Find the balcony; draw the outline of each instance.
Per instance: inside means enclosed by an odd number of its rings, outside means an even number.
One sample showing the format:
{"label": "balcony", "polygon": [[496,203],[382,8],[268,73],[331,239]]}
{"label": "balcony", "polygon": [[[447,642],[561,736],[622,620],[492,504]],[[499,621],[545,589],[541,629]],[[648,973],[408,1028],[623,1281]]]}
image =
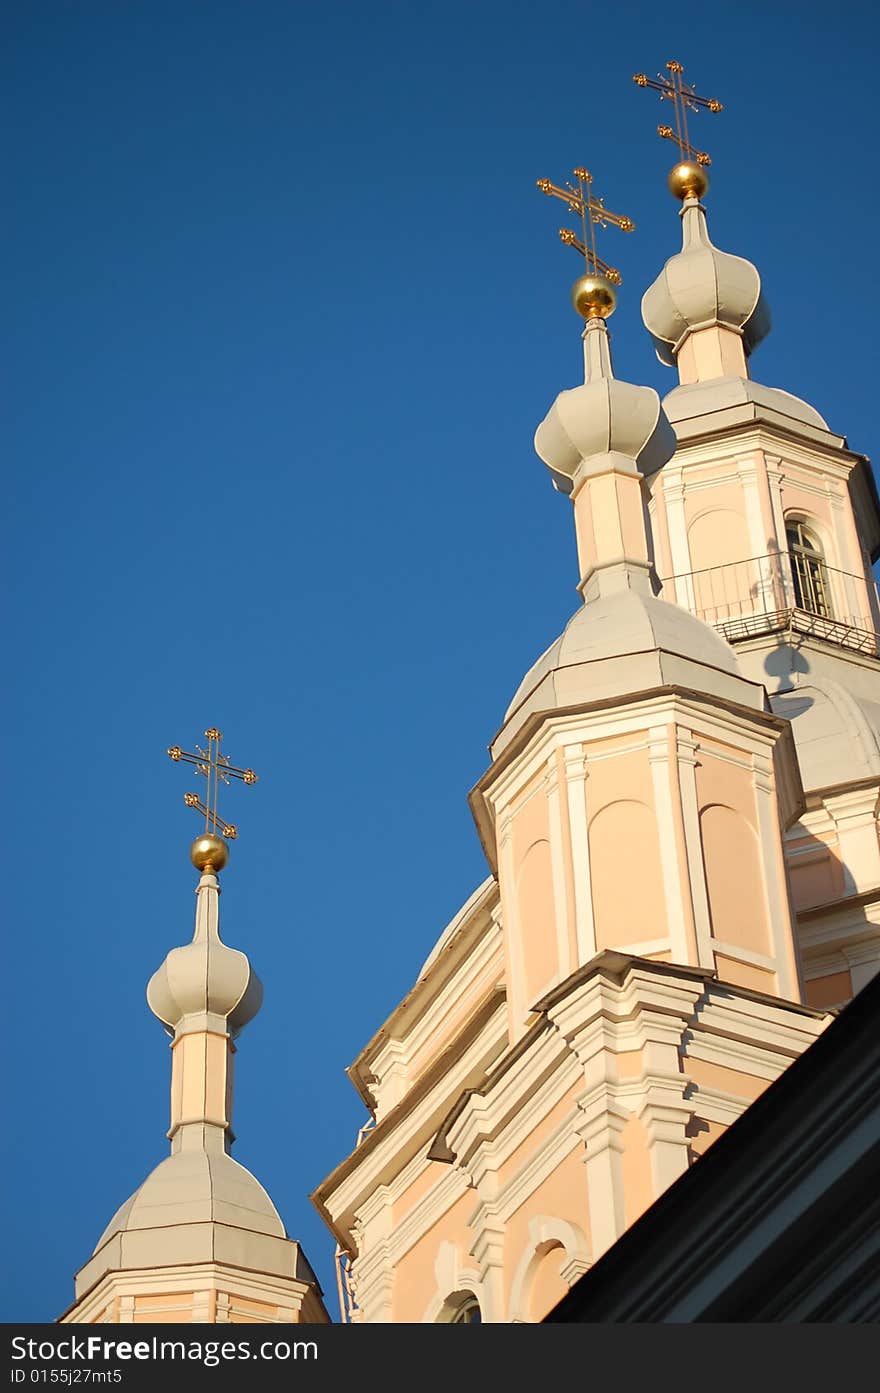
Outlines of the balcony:
{"label": "balcony", "polygon": [[880,600],[876,583],[862,576],[836,570],[818,558],[798,552],[778,552],[666,578],[662,582],[661,597],[679,604],[722,632],[730,642],[776,632],[802,632],[876,657],[880,648]]}

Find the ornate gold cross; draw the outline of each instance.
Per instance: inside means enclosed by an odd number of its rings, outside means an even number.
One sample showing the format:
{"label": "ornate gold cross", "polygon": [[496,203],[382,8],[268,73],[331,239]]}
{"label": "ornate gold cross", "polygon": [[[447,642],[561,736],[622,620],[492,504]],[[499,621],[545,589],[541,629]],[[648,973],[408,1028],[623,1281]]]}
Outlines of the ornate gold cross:
{"label": "ornate gold cross", "polygon": [[229,839],[236,839],[238,834],[236,826],[221,821],[217,811],[219,787],[220,783],[229,784],[232,777],[253,785],[258,777],[252,768],[242,769],[231,765],[229,757],[221,753],[220,746],[223,737],[219,730],[212,727],[204,732],[209,745],[206,750],[196,745],[196,753],[186,752],[176,745],[169,748],[167,753],[174,762],[184,762],[192,765],[207,781],[206,797],[203,801],[198,794],[188,792],[184,794],[185,805],[195,809],[205,816],[205,831],[218,833]]}
{"label": "ornate gold cross", "polygon": [[689,143],[687,124],[687,112],[699,113],[701,107],[717,114],[724,109],[718,100],[698,96],[694,88],[683,82],[683,66],[673,59],[664,65],[672,77],[666,78],[659,74],[656,81],[649,78],[643,73],[633,75],[633,80],[638,86],[658,91],[662,100],[672,101],[675,113],[675,129],[667,125],[657,125],[659,136],[677,143],[682,161],[692,160],[705,167],[712,163],[707,152],[697,149]]}
{"label": "ornate gold cross", "polygon": [[559,237],[564,244],[573,246],[584,258],[588,271],[604,276],[615,285],[621,284],[621,277],[618,271],[599,257],[596,251],[595,226],[604,228],[610,224],[625,232],[633,232],[635,225],[627,216],[614,213],[606,208],[602,199],[591,194],[592,176],[584,167],[577,167],[573,172],[578,187],[567,182],[563,188],[544,178],[537,180],[537,187],[545,194],[559,198],[565,203],[569,211],[578,215],[581,219],[582,237],[578,237],[575,232],[567,228],[559,228]]}

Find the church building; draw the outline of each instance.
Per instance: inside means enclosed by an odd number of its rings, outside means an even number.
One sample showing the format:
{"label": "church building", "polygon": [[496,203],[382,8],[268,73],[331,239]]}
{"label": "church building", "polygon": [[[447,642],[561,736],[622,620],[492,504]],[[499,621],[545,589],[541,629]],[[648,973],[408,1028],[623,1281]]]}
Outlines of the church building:
{"label": "church building", "polygon": [[757,268],[711,243],[704,204],[708,158],[687,143],[686,110],[711,104],[684,85],[678,63],[654,86],[675,102],[680,159],[668,181],[680,203],[681,247],[642,296],[642,318],[659,359],[678,373],[667,397],[614,377],[607,322],[615,306],[614,273],[596,257],[592,224],[616,220],[591,193],[586,170],[564,188],[539,181],[582,217],[583,239],[563,230],[588,261],[572,297],[583,320],[584,384],[561,391],[537,429],[534,448],[573,509],[582,604],[514,690],[469,801],[489,872],[440,936],[413,986],[348,1070],[370,1116],[356,1144],[312,1195],[336,1240],[346,1319],[369,1322],[532,1322],[542,1320],[577,1281],[818,1037],[880,966],[880,659],[880,613],[870,567],[880,548],[880,507],[868,463],[803,399],[753,379],[750,358],[771,326]]}
{"label": "church building", "polygon": [[[574,185],[538,184],[580,218],[580,233],[562,231],[586,261],[572,298],[582,322],[583,382],[561,389],[537,428],[534,446],[553,486],[573,507],[580,603],[564,629],[511,685],[484,771],[468,797],[487,872],[437,940],[415,982],[347,1070],[367,1113],[356,1143],[311,1195],[335,1243],[344,1322],[541,1322],[579,1280],[820,1036],[880,967],[880,610],[870,565],[880,552],[880,505],[868,462],[804,400],[752,377],[752,356],[771,326],[757,268],[709,240],[707,157],[687,142],[687,110],[720,108],[685,85],[678,63],[657,83],[636,77],[674,104],[679,159],[668,179],[680,206],[681,242],[642,297],[642,319],[656,354],[678,377],[667,396],[614,376],[609,329],[620,277],[595,252],[596,225],[631,226],[594,196],[588,171],[576,169]],[[199,873],[194,941],[172,951],[149,983],[148,1004],[172,1037],[171,1153],[117,1212],[76,1278],[76,1299],[62,1321],[329,1321],[313,1272],[257,1179],[230,1157],[234,1040],[260,1007],[261,989],[246,957],[219,939],[219,877],[228,852],[210,788],[224,771],[249,780],[220,756],[219,731],[208,731],[207,751],[169,753],[208,770],[205,831],[191,851]]]}

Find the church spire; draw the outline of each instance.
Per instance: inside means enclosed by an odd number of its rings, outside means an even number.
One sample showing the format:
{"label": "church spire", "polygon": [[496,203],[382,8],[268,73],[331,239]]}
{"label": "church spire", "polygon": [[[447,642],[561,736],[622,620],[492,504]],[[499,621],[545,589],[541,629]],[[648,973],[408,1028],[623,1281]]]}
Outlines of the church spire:
{"label": "church spire", "polygon": [[235,840],[238,828],[221,820],[218,813],[219,787],[234,778],[251,785],[258,780],[254,770],[235,767],[221,751],[222,734],[213,726],[206,731],[207,749],[197,746],[195,755],[173,746],[167,751],[172,760],[193,765],[206,782],[205,798],[186,792],[184,801],[205,817],[205,830],[192,844],[190,856],[201,875],[198,885],[194,937],[189,945],[173,949],[148,984],[147,999],[151,1010],[172,1034],[171,1126],[168,1133],[173,1152],[184,1149],[229,1150],[234,1138],[231,1127],[232,1115],[234,1037],[255,1016],[262,1002],[262,986],[244,953],[226,946],[219,937],[219,873],[227,863],[230,849],[218,830]]}
{"label": "church spire", "polygon": [[[570,495],[574,505],[580,576],[579,589],[585,601],[627,589],[650,593],[657,589],[642,490],[643,475],[663,465],[674,454],[675,437],[654,390],[619,381],[614,377],[606,321],[614,311],[620,274],[596,256],[595,245],[560,230],[561,239],[584,253],[588,271],[572,287],[572,302],[583,319],[584,385],[560,393],[535,435],[535,449],[551,472],[555,488]],[[578,192],[569,185],[568,208],[581,214],[590,225],[610,222],[626,231],[633,230],[631,220],[607,212],[601,199],[585,198],[580,180]],[[565,191],[542,179],[537,187],[564,199]]]}
{"label": "church spire", "polygon": [[659,124],[658,135],[678,145],[680,161],[668,172],[669,190],[681,201],[682,250],[667,261],[660,275],[642,296],[642,316],[661,362],[677,367],[682,385],[725,377],[749,378],[747,359],[770,330],[770,314],[757,269],[748,260],[720,251],[710,240],[702,199],[708,190],[710,155],[690,143],[687,123],[688,113],[721,112],[722,104],[715,99],[703,97],[683,81],[683,65],[672,60],[665,65],[670,77],[659,75],[656,81],[637,73],[633,80],[638,86],[655,90],[675,107],[675,127]]}
{"label": "church spire", "polygon": [[219,932],[219,873],[225,867],[237,828],[219,817],[219,789],[233,779],[252,785],[258,779],[253,770],[235,767],[221,751],[222,734],[214,726],[205,732],[207,748],[196,746],[193,754],[173,745],[167,752],[174,762],[190,764],[205,781],[204,797],[186,792],[184,801],[204,818],[204,829],[192,844],[189,855],[199,873],[193,941],[171,950],[148,984],[147,1003],[172,1036],[170,1152],[115,1213],[90,1258],[76,1275],[76,1302],[61,1318],[65,1322],[154,1320],[295,1322],[328,1320],[316,1278],[298,1244],[289,1238],[272,1200],[256,1178],[231,1157],[234,1039],[261,1007],[262,987],[245,954],[222,943]]}

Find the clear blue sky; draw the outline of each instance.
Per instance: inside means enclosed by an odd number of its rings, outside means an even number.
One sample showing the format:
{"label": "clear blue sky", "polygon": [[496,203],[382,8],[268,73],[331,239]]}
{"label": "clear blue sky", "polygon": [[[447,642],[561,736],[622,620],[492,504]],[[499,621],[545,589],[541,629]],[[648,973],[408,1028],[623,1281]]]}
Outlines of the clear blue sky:
{"label": "clear blue sky", "polygon": [[222,885],[225,940],[247,951],[266,985],[264,1010],[239,1040],[235,1155],[261,1178],[318,1272],[334,1313],[333,1244],[306,1196],[351,1146],[365,1113],[343,1071],[411,984],[437,935],[486,872],[466,802],[513,689],[577,605],[572,513],[532,451],[532,433],[557,391],[579,380],[579,324],[567,302],[578,259],[555,240],[560,211],[533,184],[585,162],[609,205],[636,220],[634,236],[607,232],[604,247],[625,278],[613,326],[616,373],[669,391],[675,378],[656,362],[638,316],[641,293],[679,242],[676,206],[664,188],[672,151],[654,135],[660,103],[630,81],[674,56],[726,112],[695,123],[715,162],[708,204],[714,241],[758,263],[776,326],[753,360],[754,376],[808,398],[857,449],[872,453],[876,435],[876,12],[872,4],[754,3],[373,3],[283,0],[24,0],[6,5],[6,437],[12,444],[6,515],[5,923],[5,1320],[51,1320],[72,1300],[72,1279],[114,1211],[167,1151],[168,1042],[144,1003],[145,984],[168,950],[191,937],[195,878],[187,855],[197,818],[182,805],[187,779],[164,752],[218,723],[233,759],[261,773],[256,789],[233,788],[225,806],[242,831]]}

